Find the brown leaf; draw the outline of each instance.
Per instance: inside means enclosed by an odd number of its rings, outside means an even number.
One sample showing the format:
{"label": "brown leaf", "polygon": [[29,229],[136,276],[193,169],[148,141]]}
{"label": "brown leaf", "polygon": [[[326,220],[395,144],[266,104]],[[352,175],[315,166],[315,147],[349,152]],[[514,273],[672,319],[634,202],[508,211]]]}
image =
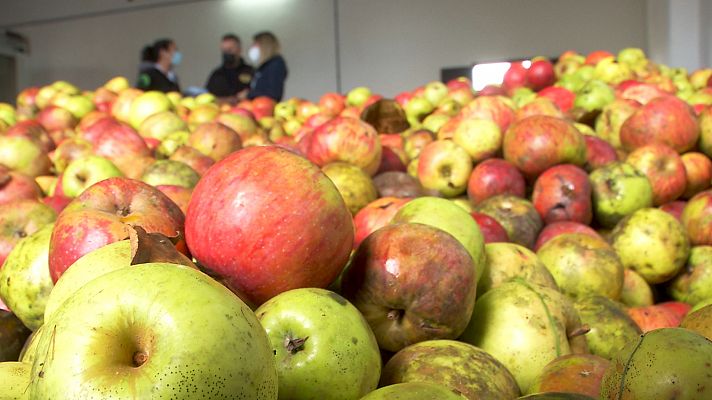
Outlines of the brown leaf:
{"label": "brown leaf", "polygon": [[160,262],[178,264],[188,266],[197,269],[196,265],[187,257],[176,249],[173,243],[172,239],[160,233],[147,233],[141,226],[129,226],[129,238],[131,246],[132,258],[131,265]]}

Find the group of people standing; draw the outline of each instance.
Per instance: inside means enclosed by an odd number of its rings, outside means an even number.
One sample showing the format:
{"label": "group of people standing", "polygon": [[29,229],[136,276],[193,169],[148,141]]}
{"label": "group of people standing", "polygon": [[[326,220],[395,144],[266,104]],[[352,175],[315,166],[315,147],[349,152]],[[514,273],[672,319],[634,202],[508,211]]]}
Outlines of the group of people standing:
{"label": "group of people standing", "polygon": [[[266,96],[280,102],[284,93],[284,84],[287,77],[287,68],[285,60],[280,54],[279,41],[273,33],[266,31],[255,34],[247,53],[250,64],[246,63],[242,56],[242,46],[240,38],[234,34],[226,34],[221,38],[220,47],[222,60],[221,65],[212,71],[206,83],[206,89],[221,101],[232,103],[245,99],[251,99],[261,96]],[[176,91],[180,92],[180,87],[174,68],[181,63],[182,55],[174,41],[170,39],[161,39],[143,49],[136,87],[145,90],[156,90],[165,92]]]}

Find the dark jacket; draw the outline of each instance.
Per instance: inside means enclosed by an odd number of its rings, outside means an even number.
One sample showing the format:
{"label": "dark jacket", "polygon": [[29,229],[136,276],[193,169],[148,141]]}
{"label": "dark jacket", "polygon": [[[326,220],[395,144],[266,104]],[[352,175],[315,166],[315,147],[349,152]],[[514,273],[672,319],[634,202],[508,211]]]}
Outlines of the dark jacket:
{"label": "dark jacket", "polygon": [[245,89],[249,88],[250,83],[254,74],[254,69],[250,66],[245,64],[242,58],[240,58],[237,66],[233,67],[227,67],[223,65],[213,70],[207,82],[206,87],[209,92],[218,97],[224,97],[233,96]]}
{"label": "dark jacket", "polygon": [[251,83],[251,88],[247,98],[252,99],[261,96],[266,96],[270,97],[276,101],[281,101],[284,90],[284,84],[288,73],[286,64],[284,58],[280,55],[276,55],[263,63],[256,71],[253,79]]}
{"label": "dark jacket", "polygon": [[155,67],[147,68],[140,72],[136,85],[136,87],[145,91],[154,90],[165,92],[175,91],[180,92],[180,88],[177,79],[172,80],[161,71]]}

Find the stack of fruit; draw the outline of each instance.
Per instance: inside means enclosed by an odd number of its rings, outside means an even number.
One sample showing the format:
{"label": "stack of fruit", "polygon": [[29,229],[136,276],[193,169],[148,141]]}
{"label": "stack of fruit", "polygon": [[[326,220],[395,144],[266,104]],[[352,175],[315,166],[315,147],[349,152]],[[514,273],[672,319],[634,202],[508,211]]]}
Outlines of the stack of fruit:
{"label": "stack of fruit", "polygon": [[226,106],[210,95],[192,97],[133,89],[120,76],[89,93],[62,81],[20,92],[16,106],[0,104],[0,380],[0,399],[168,398],[327,399],[654,399],[709,399],[712,391],[712,68],[688,72],[653,63],[638,49],[624,49],[616,55],[601,50],[584,56],[569,50],[553,64],[543,57],[512,65],[501,86],[488,86],[476,94],[467,79],[430,83],[387,100],[362,86],[345,94],[327,93],[316,103],[296,98],[276,103],[265,97]]}

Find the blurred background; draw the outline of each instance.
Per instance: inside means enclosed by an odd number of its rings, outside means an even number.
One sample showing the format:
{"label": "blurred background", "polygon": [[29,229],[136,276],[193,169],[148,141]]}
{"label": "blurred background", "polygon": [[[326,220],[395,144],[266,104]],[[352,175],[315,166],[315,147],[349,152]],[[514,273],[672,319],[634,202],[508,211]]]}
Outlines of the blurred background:
{"label": "blurred background", "polygon": [[94,88],[114,76],[123,75],[135,82],[141,47],[160,37],[174,38],[183,54],[183,62],[176,70],[183,86],[203,86],[211,69],[220,63],[219,40],[224,33],[233,32],[242,37],[244,57],[254,32],[271,29],[280,39],[289,70],[285,98],[296,96],[312,100],[329,91],[345,92],[356,86],[366,85],[386,97],[441,77],[442,70],[450,68],[470,68],[477,63],[541,56],[555,57],[566,50],[573,49],[584,54],[598,49],[614,52],[626,47],[640,47],[656,62],[693,69],[712,65],[712,27],[704,21],[712,21],[712,2],[701,0],[605,0],[587,1],[553,0],[524,1],[518,0],[266,0],[73,0],[52,1],[27,0],[3,0],[0,4],[0,92],[15,94],[23,87],[47,84],[59,79],[68,80],[83,88]]}

